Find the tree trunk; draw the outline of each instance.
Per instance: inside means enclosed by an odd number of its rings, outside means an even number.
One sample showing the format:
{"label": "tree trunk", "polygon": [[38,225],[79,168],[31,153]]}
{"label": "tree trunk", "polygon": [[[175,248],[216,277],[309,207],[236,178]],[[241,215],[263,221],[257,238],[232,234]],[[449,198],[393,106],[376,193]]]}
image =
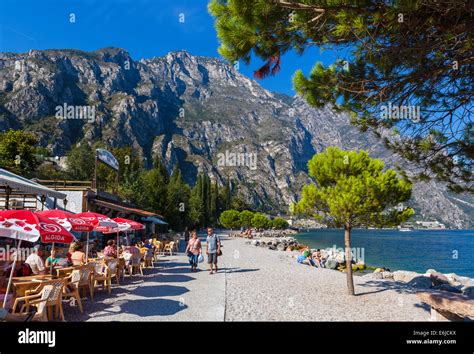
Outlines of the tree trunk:
{"label": "tree trunk", "polygon": [[352,270],[352,255],[351,251],[350,238],[351,226],[348,222],[345,225],[345,232],[344,237],[345,247],[346,269],[347,282],[348,290],[349,295],[355,295],[353,279]]}

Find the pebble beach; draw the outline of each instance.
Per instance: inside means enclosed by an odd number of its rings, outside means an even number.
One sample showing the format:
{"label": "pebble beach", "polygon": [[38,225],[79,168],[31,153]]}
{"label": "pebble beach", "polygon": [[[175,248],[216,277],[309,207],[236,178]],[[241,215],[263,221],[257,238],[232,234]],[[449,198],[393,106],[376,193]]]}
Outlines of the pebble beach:
{"label": "pebble beach", "polygon": [[128,278],[119,286],[113,286],[111,296],[100,290],[96,292],[94,303],[84,299],[85,312],[81,315],[74,306],[65,306],[66,319],[76,321],[309,321],[314,322],[337,321],[430,321],[430,308],[421,302],[415,293],[417,289],[402,282],[369,276],[354,276],[356,296],[347,295],[346,275],[336,270],[321,269],[296,263],[293,252],[279,251],[250,245],[246,239],[222,237],[223,256],[219,258],[220,271],[216,274],[209,275],[206,263],[199,263],[200,272],[190,273],[186,256],[182,253],[171,256],[161,256],[155,268],[144,269],[145,275]]}

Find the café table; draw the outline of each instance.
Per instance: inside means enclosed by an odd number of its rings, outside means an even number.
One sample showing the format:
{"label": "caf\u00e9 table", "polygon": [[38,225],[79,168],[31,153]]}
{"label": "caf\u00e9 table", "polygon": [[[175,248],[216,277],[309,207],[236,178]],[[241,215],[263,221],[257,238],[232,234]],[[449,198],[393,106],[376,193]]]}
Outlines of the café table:
{"label": "caf\u00e9 table", "polygon": [[33,290],[37,288],[40,283],[46,281],[54,279],[51,275],[33,275],[35,276],[15,277],[12,278],[13,294],[13,299],[24,296],[28,290]]}

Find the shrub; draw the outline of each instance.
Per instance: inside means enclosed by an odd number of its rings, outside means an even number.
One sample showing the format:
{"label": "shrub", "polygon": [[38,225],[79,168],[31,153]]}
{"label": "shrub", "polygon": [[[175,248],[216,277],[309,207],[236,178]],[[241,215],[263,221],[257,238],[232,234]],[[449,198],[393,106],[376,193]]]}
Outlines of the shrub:
{"label": "shrub", "polygon": [[271,224],[273,228],[278,229],[284,229],[288,228],[289,224],[285,219],[280,217],[276,217],[276,218],[272,220]]}

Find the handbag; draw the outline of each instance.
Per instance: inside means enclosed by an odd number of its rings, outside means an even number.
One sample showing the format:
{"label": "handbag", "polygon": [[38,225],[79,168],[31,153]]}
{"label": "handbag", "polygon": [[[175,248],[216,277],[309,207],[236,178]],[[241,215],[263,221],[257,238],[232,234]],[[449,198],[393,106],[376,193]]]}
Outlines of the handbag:
{"label": "handbag", "polygon": [[220,239],[216,241],[218,243],[219,247],[218,246],[217,256],[222,256],[222,249],[221,251],[222,246],[220,240]]}

